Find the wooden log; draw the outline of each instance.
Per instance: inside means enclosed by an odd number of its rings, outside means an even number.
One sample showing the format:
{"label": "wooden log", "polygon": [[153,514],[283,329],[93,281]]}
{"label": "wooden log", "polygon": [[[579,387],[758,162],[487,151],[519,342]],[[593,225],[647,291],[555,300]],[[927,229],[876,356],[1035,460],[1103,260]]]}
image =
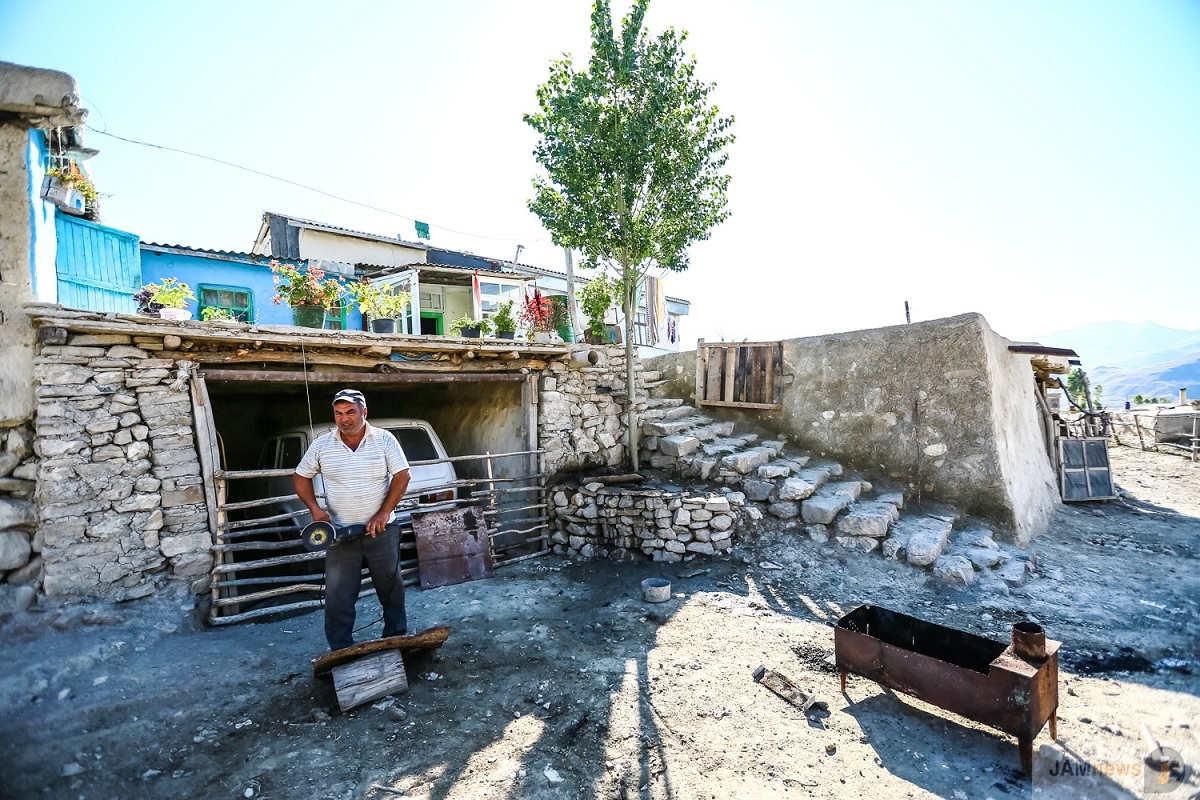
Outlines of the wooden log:
{"label": "wooden log", "polygon": [[354,662],[333,668],[332,673],[339,706],[343,712],[391,694],[407,691],[408,684],[402,656],[399,651],[392,650],[372,654]]}

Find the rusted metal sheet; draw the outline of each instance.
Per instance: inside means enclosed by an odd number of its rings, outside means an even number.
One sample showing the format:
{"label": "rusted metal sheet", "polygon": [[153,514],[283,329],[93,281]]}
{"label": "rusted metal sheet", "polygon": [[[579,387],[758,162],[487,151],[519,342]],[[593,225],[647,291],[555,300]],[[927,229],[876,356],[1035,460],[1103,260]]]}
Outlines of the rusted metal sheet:
{"label": "rusted metal sheet", "polygon": [[1052,737],[1056,737],[1055,713],[1058,705],[1058,641],[1046,640],[1039,626],[1022,622],[1013,637],[1023,658],[1013,646],[874,606],[859,606],[839,620],[835,629],[835,658],[845,693],[845,678],[850,672],[1017,737],[1019,742],[1022,766],[1028,774],[1032,771],[1032,741],[1048,720]]}
{"label": "rusted metal sheet", "polygon": [[493,557],[490,539],[483,510],[474,506],[412,514],[412,523],[415,534],[421,587],[425,589],[493,577]]}

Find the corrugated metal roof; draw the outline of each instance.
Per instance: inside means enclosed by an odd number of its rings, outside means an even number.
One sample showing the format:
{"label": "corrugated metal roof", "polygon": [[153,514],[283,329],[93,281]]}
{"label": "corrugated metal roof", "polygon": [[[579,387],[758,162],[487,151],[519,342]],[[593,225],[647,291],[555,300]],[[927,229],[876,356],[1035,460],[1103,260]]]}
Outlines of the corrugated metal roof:
{"label": "corrugated metal roof", "polygon": [[205,255],[222,256],[234,256],[259,261],[270,261],[276,257],[244,252],[219,250],[195,247],[183,245],[151,242],[140,242],[140,249],[160,251],[183,251]]}
{"label": "corrugated metal roof", "polygon": [[268,211],[264,214],[286,220],[291,223],[295,223],[297,226],[346,234],[357,237],[369,239],[421,250],[428,250],[431,246],[423,243],[411,242],[395,237],[391,237],[347,228],[285,214]]}

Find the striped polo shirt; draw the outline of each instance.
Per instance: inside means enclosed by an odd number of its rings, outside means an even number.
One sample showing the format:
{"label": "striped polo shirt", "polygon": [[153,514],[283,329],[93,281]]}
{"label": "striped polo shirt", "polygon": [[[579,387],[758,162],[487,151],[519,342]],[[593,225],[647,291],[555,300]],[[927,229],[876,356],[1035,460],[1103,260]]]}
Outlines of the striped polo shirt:
{"label": "striped polo shirt", "polygon": [[323,480],[326,508],[336,526],[364,524],[379,511],[386,497],[392,475],[409,468],[408,462],[395,436],[390,432],[367,423],[363,439],[356,450],[351,450],[343,441],[338,429],[334,429],[318,437],[310,446],[296,469],[296,474],[311,479],[319,473]]}

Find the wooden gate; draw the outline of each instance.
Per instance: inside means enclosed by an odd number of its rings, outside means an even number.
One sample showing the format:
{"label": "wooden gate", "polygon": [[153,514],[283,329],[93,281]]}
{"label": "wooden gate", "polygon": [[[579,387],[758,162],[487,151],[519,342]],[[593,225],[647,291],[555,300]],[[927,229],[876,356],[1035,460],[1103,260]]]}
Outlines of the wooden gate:
{"label": "wooden gate", "polygon": [[718,406],[774,410],[780,409],[780,378],[782,374],[782,342],[706,343],[699,339],[697,348],[696,399],[699,406]]}
{"label": "wooden gate", "polygon": [[[269,513],[283,504],[298,499],[295,494],[228,502],[231,482],[292,476],[292,469],[230,471],[221,469],[220,444],[212,419],[210,401],[203,377],[191,381],[202,473],[206,479],[206,495],[214,553],[209,624],[230,624],[268,615],[324,606],[324,552],[307,552],[300,542],[298,518],[306,517],[307,511]],[[497,568],[549,553],[549,531],[542,449],[506,453],[488,453],[410,462],[414,466],[444,463],[483,462],[485,477],[456,480],[444,486],[423,488],[424,493],[454,488],[459,499],[429,504],[433,508],[472,505],[482,507]],[[405,586],[419,585],[420,573],[412,522],[401,522],[401,576]],[[516,463],[521,475],[497,477],[496,463]],[[364,594],[374,593],[367,573],[363,570]]]}

